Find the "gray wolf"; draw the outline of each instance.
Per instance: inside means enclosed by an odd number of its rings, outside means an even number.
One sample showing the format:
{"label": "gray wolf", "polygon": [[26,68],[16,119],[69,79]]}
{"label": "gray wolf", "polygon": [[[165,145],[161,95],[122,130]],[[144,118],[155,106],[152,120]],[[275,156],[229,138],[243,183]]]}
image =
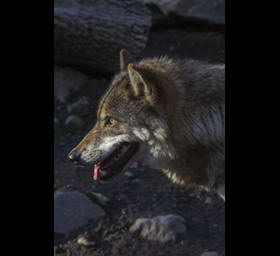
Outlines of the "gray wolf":
{"label": "gray wolf", "polygon": [[225,66],[221,64],[210,64],[195,60],[174,60],[167,57],[151,58],[135,61],[126,50],[121,50],[120,55],[121,72],[113,78],[111,85],[101,100],[98,107],[96,125],[73,150],[69,153],[69,157],[73,162],[93,167],[94,179],[106,181],[117,175],[134,161],[141,161],[154,168],[160,169],[174,182],[181,185],[195,184],[216,190],[221,197],[225,199],[225,133],[224,129],[225,109]]}

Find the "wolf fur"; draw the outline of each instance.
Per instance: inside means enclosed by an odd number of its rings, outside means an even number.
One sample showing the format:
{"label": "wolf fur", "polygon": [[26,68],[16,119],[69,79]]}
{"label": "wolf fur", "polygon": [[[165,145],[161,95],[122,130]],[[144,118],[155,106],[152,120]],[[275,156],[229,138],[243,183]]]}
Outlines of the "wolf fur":
{"label": "wolf fur", "polygon": [[91,165],[105,158],[117,148],[120,143],[125,141],[130,142],[137,141],[140,145],[139,150],[126,165],[126,167],[134,161],[142,161],[149,166],[160,169],[174,182],[181,185],[196,184],[216,190],[222,198],[225,198],[225,162],[224,158],[225,148],[224,138],[225,134],[224,128],[225,110],[224,104],[225,100],[225,66],[221,64],[210,64],[195,60],[175,60],[167,57],[149,58],[138,61],[133,60],[127,51],[123,50],[121,54],[121,72],[115,76],[110,87],[100,101],[97,113],[97,122],[95,126],[74,150],[80,154],[80,161],[86,164]]}

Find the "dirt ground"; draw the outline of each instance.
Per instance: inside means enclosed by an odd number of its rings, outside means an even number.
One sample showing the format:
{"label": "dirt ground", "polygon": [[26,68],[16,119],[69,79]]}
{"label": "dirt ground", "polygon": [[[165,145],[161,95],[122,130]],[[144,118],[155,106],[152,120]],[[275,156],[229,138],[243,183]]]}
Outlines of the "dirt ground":
{"label": "dirt ground", "polygon": [[[90,256],[130,255],[137,256],[148,255],[167,256],[173,255],[180,256],[197,256],[206,251],[212,251],[217,252],[219,256],[225,255],[224,234],[224,202],[213,192],[207,192],[195,187],[179,187],[171,183],[161,171],[145,167],[131,169],[132,177],[127,177],[123,174],[108,184],[102,184],[93,181],[91,172],[72,165],[66,158],[67,154],[93,126],[95,121],[95,113],[97,102],[110,83],[110,78],[94,78],[94,86],[88,85],[71,94],[66,104],[55,101],[54,110],[54,117],[59,121],[55,126],[54,151],[54,191],[77,190],[85,192],[93,191],[104,195],[111,200],[107,209],[108,215],[97,223],[93,222],[67,240],[55,236],[54,244],[56,255],[69,255]],[[215,31],[198,27],[189,26],[184,29],[166,28],[151,30],[145,56],[167,55],[179,58],[184,58],[188,57],[213,62],[224,62],[225,53],[224,48],[225,41],[223,32]],[[142,239],[128,231],[129,227],[138,218],[153,217],[167,214],[177,214],[182,216],[186,219],[187,227],[187,233],[175,243],[162,244]],[[84,122],[84,127],[77,129],[71,129],[64,124],[68,115],[67,105],[84,96],[88,98],[90,105],[81,110],[79,115]],[[77,238],[81,233],[91,237],[95,242],[94,246],[86,247],[77,244]]]}

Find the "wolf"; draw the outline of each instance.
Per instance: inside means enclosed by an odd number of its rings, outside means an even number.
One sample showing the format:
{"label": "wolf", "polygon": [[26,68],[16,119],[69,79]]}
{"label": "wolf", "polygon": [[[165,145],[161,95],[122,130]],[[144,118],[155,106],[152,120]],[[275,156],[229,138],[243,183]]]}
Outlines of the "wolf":
{"label": "wolf", "polygon": [[225,64],[211,64],[193,59],[177,60],[167,57],[148,58],[137,61],[125,50],[120,51],[120,71],[113,79],[110,86],[99,103],[97,114],[97,121],[94,127],[68,155],[71,161],[78,164],[92,167],[94,180],[107,181],[119,174],[132,163],[138,161],[157,169],[161,169],[174,183],[182,185],[193,184],[216,190],[221,197],[225,200]]}

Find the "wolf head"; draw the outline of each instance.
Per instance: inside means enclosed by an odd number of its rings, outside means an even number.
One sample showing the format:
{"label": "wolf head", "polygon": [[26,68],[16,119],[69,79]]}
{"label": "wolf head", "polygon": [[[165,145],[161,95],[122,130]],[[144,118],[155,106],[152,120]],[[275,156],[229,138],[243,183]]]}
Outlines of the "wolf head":
{"label": "wolf head", "polygon": [[146,161],[147,164],[152,163],[155,168],[157,162],[165,156],[162,154],[171,154],[167,157],[172,157],[172,150],[162,150],[168,145],[167,140],[169,130],[168,125],[165,120],[164,111],[159,103],[159,98],[162,93],[157,85],[160,79],[156,73],[142,67],[135,62],[127,51],[123,50],[120,53],[120,63],[121,71],[113,80],[111,85],[99,103],[97,114],[97,121],[95,126],[73,150],[69,154],[69,158],[74,162],[84,165],[89,166],[94,169],[93,179],[108,180],[118,174],[133,162],[138,161]]}

